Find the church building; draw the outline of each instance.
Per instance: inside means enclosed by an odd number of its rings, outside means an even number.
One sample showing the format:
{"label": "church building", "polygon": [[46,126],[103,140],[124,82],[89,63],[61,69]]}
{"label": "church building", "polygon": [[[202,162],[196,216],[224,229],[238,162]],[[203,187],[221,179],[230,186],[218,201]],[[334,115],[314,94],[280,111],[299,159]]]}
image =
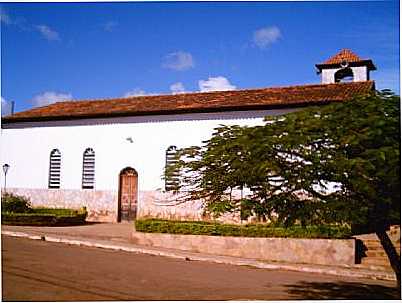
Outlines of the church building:
{"label": "church building", "polygon": [[321,77],[321,83],[295,86],[169,95],[157,95],[97,100],[65,101],[16,113],[2,118],[1,131],[1,165],[8,164],[7,191],[29,197],[33,206],[69,208],[87,207],[89,221],[104,221],[113,222],[144,217],[153,217],[180,220],[202,220],[203,204],[199,201],[179,203],[163,178],[165,166],[176,149],[200,144],[211,137],[214,129],[220,125],[235,125],[248,126],[263,125],[264,116],[281,115],[312,105],[323,105],[332,102],[344,102],[355,96],[369,93],[375,89],[374,81],[370,81],[370,71],[377,69],[370,59],[362,59],[351,51],[345,49],[316,67]]}

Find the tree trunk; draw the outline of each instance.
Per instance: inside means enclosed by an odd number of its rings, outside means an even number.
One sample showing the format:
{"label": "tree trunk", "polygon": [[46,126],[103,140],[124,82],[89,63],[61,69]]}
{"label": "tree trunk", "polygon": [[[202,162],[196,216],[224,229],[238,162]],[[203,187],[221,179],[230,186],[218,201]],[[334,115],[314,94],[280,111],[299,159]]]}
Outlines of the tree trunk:
{"label": "tree trunk", "polygon": [[391,266],[395,273],[397,278],[397,286],[400,290],[401,286],[401,282],[400,261],[400,257],[397,252],[392,242],[384,229],[378,229],[380,230],[376,230],[376,234],[380,241],[387,255],[390,262]]}

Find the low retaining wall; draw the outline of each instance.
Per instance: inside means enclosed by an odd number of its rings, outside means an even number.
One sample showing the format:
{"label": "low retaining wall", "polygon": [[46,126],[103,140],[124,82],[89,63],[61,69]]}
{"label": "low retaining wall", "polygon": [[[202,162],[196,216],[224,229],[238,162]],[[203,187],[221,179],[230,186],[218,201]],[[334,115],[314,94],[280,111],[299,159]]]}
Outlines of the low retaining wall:
{"label": "low retaining wall", "polygon": [[355,239],[307,239],[285,238],[256,238],[234,237],[188,235],[164,234],[152,233],[132,232],[132,241],[137,244],[183,250],[218,255],[238,257],[262,260],[327,265],[350,265],[355,264]]}

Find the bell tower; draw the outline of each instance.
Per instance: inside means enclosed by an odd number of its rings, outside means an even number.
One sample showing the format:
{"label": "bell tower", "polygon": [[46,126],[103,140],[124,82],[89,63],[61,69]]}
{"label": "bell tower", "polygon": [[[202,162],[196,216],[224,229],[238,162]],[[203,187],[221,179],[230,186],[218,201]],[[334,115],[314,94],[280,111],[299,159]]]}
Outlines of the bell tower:
{"label": "bell tower", "polygon": [[348,49],[342,49],[341,51],[324,62],[325,63],[315,64],[318,70],[318,74],[321,74],[321,83],[324,84],[346,82],[351,82],[366,81],[370,80],[370,71],[377,70],[373,63],[371,59],[362,59],[358,56]]}

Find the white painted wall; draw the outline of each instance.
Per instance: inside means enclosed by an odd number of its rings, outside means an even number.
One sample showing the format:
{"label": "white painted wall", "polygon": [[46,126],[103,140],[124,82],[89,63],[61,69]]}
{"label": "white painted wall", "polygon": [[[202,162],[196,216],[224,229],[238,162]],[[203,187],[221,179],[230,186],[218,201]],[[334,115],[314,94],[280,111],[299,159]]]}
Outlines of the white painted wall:
{"label": "white painted wall", "polygon": [[[286,110],[258,111],[160,116],[134,117],[54,122],[21,123],[7,126],[3,125],[1,140],[1,165],[8,163],[10,167],[7,177],[7,186],[15,188],[48,188],[49,157],[51,150],[55,148],[59,149],[62,155],[61,184],[61,189],[81,189],[82,163],[83,151],[90,146],[95,152],[95,190],[117,190],[119,171],[128,166],[135,168],[139,175],[139,190],[154,190],[165,187],[162,178],[165,162],[165,151],[171,145],[175,145],[180,148],[195,145],[200,145],[202,141],[210,138],[214,128],[221,124],[230,125],[262,125],[264,116],[282,114],[295,110]],[[129,137],[133,138],[133,144],[125,139]]]}
{"label": "white painted wall", "polygon": [[365,66],[359,66],[357,67],[351,67],[354,75],[354,81],[356,82],[361,81],[365,81],[369,80],[368,72],[368,68]]}
{"label": "white painted wall", "polygon": [[321,73],[321,80],[322,84],[326,84],[335,83],[335,72],[340,69],[323,69]]}
{"label": "white painted wall", "polygon": [[[368,70],[367,66],[359,66],[355,67],[349,67],[352,69],[353,75],[353,82],[365,81],[369,80],[369,77]],[[332,69],[323,69],[321,74],[322,84],[326,84],[335,83],[335,73],[342,68],[336,68]]]}

